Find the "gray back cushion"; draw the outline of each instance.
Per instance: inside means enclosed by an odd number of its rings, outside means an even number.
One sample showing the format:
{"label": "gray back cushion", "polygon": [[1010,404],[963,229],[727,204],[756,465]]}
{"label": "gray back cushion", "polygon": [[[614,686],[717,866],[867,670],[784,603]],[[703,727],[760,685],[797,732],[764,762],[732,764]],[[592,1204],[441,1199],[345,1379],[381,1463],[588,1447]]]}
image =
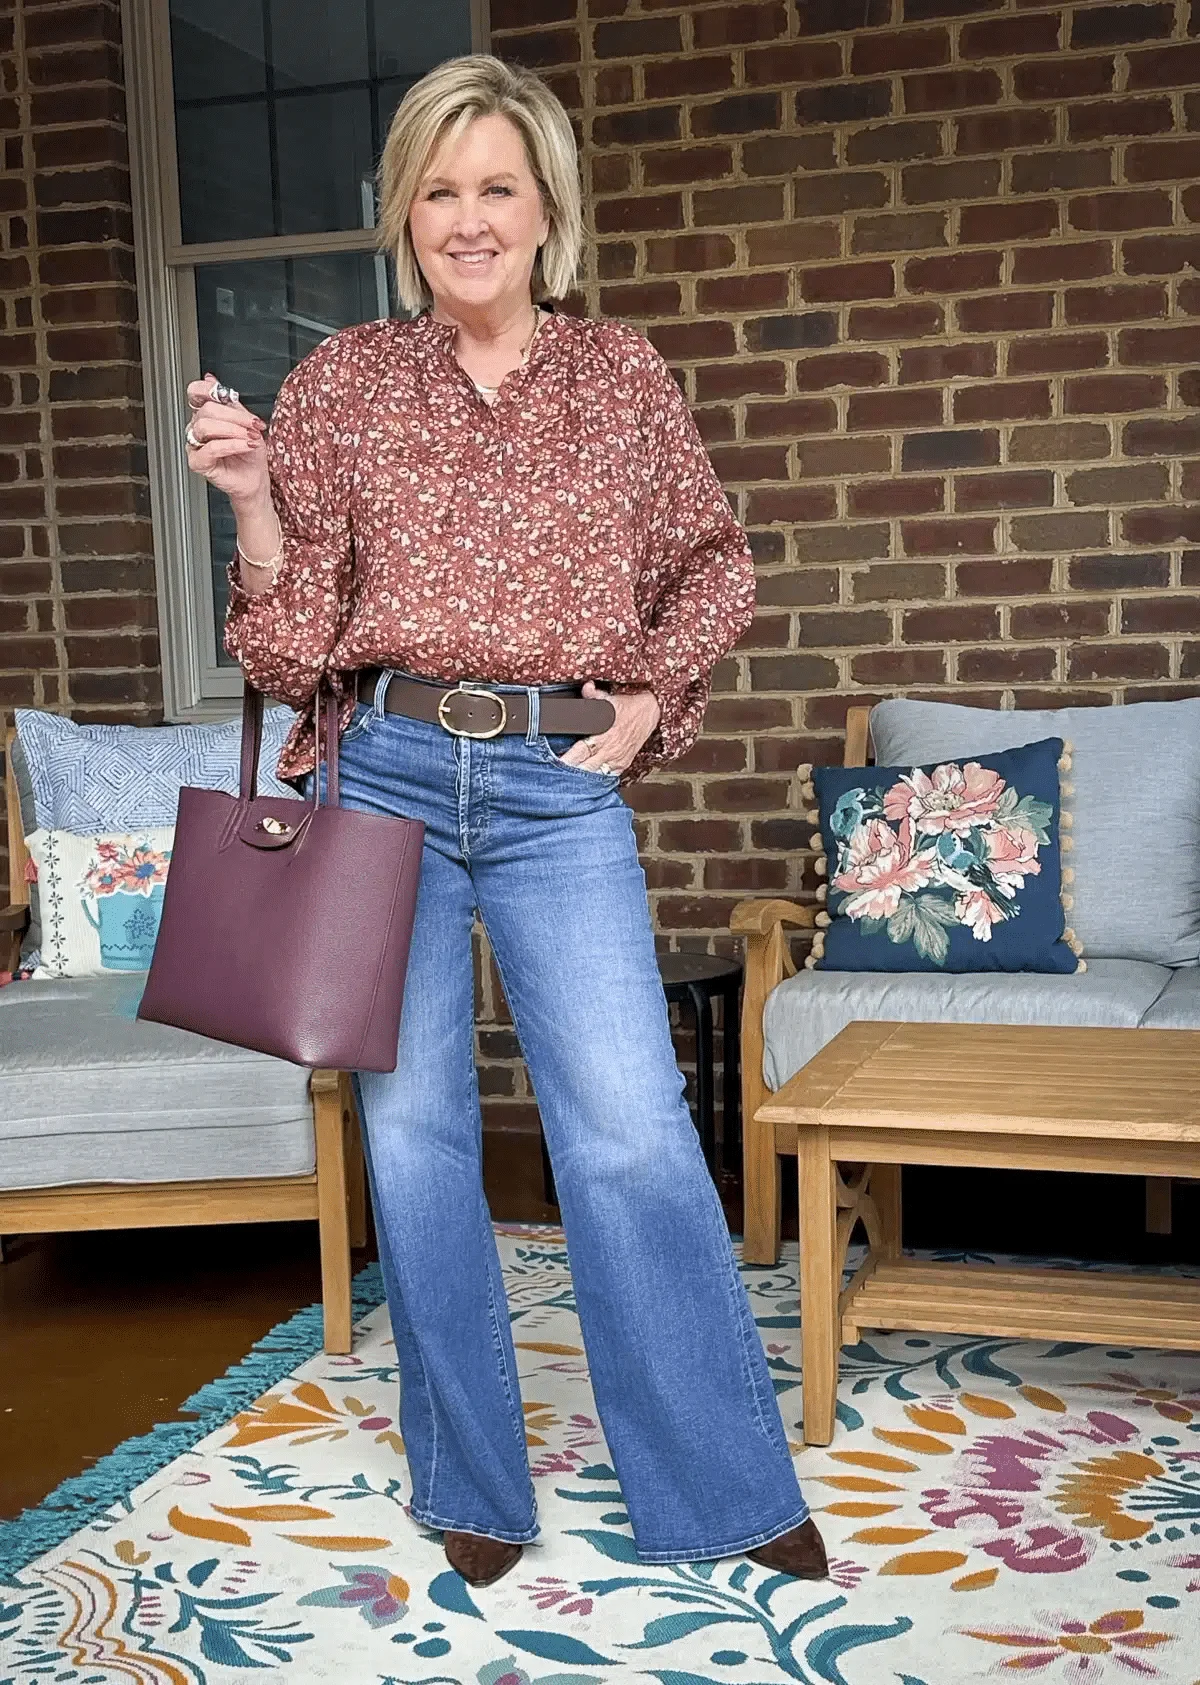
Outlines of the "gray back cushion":
{"label": "gray back cushion", "polygon": [[1063,805],[1073,816],[1073,849],[1063,862],[1075,870],[1070,921],[1087,955],[1142,960],[1172,967],[1200,962],[1200,698],[1177,701],[1039,711],[985,710],[950,704],[894,699],[879,703],[871,713],[871,732],[876,761],[881,765],[914,764],[995,752],[1058,735],[1072,744],[1073,766],[1067,778],[1076,791]]}
{"label": "gray back cushion", "polygon": [[[20,738],[17,734],[13,739],[11,749],[12,766],[18,797],[23,836],[31,835],[37,828],[34,793],[27,762],[21,744]],[[29,884],[29,894],[31,921],[22,942],[21,961],[23,966],[36,955],[40,947],[40,915],[37,884]]]}

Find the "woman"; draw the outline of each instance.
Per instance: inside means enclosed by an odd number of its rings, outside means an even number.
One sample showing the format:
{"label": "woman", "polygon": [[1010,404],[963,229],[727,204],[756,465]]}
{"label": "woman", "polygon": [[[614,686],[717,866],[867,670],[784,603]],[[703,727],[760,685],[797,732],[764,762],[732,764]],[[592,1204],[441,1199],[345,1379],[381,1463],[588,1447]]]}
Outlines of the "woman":
{"label": "woman", "polygon": [[446,61],[410,90],[394,118],[381,165],[383,240],[396,259],[400,298],[416,319],[367,322],[334,334],[284,381],[269,431],[209,377],[191,386],[190,466],[230,496],[238,525],[225,644],[257,687],[306,709],[284,748],[278,770],[310,792],[314,755],[311,694],[326,673],[342,695],[342,804],[424,819],[426,841],[395,1073],[355,1073],[384,1276],[401,1371],[401,1421],[412,1473],[412,1516],[444,1533],[448,1560],[474,1585],[498,1579],[538,1531],[513,1348],[494,1236],[482,1191],[479,1092],[473,1054],[472,921],[482,916],[533,1080],[556,1176],[594,1391],[642,1561],[661,1562],[748,1553],[775,1570],[820,1579],[825,1552],[796,1481],[769,1373],[675,1065],[631,814],[617,787],[683,752],[698,734],[713,667],[751,620],[752,558],[664,359],[632,328],[539,308],[571,286],[582,240],[576,147],[566,112],[537,76],[484,55]]}

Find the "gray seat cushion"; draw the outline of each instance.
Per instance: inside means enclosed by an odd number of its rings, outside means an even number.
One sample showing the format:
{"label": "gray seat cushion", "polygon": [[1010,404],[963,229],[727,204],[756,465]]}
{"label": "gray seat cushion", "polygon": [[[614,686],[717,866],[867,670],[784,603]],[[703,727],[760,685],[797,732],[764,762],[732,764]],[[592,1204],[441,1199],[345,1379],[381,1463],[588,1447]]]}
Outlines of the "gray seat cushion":
{"label": "gray seat cushion", "polygon": [[1200,698],[1168,702],[1039,711],[988,710],[894,698],[878,704],[871,714],[871,732],[878,763],[909,765],[1006,749],[1056,735],[1072,743],[1074,796],[1066,805],[1073,815],[1073,852],[1063,863],[1075,867],[1071,919],[1090,965],[1093,956],[1143,960],[1164,965],[1194,965],[1200,957]]}
{"label": "gray seat cushion", "polygon": [[1133,960],[1089,960],[1087,972],[1068,975],[1030,973],[945,975],[934,973],[893,973],[804,970],[782,982],[767,998],[764,1013],[764,1078],[776,1090],[852,1021],[963,1022],[1098,1027],[1138,1027],[1172,978],[1170,969]]}
{"label": "gray seat cushion", "polygon": [[[1144,1018],[1143,1028],[1200,1030],[1200,966],[1175,969],[1166,988]],[[1196,1078],[1200,1086],[1200,1069]]]}
{"label": "gray seat cushion", "polygon": [[134,1183],[307,1174],[315,1168],[309,1070],[289,1062],[134,1017],[146,974],[12,984],[0,990],[0,1189],[48,1187],[100,1181]]}

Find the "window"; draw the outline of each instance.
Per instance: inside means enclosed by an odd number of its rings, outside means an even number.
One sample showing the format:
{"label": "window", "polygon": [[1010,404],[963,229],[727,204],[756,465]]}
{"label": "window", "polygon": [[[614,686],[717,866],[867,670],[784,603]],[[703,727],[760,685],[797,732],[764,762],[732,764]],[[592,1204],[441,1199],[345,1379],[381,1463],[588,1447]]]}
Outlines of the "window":
{"label": "window", "polygon": [[393,313],[388,262],[374,249],[374,168],[392,116],[405,91],[426,71],[449,56],[486,49],[485,0],[249,0],[125,0],[124,20],[138,266],[166,712],[174,720],[225,714],[241,689],[241,674],[220,647],[234,530],[228,501],[186,470],[186,382],[212,369],[265,418],[287,372],[319,342],[344,325]]}

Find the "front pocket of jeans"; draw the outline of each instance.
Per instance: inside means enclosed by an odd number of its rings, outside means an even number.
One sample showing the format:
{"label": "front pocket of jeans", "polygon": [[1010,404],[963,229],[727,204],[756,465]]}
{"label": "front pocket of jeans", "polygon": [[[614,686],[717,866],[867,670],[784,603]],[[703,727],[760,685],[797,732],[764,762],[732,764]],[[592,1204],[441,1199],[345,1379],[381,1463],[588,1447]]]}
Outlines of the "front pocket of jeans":
{"label": "front pocket of jeans", "polygon": [[[538,739],[539,745],[545,758],[553,765],[557,766],[570,773],[578,773],[586,777],[602,781],[615,781],[620,777],[618,772],[606,772],[562,760],[561,753],[555,751],[548,736],[543,734]],[[568,737],[559,740],[564,744],[563,753],[580,739]]]}
{"label": "front pocket of jeans", "polygon": [[365,733],[369,726],[374,714],[373,706],[362,702],[358,702],[349,724],[341,735],[340,743],[344,744],[353,741]]}

